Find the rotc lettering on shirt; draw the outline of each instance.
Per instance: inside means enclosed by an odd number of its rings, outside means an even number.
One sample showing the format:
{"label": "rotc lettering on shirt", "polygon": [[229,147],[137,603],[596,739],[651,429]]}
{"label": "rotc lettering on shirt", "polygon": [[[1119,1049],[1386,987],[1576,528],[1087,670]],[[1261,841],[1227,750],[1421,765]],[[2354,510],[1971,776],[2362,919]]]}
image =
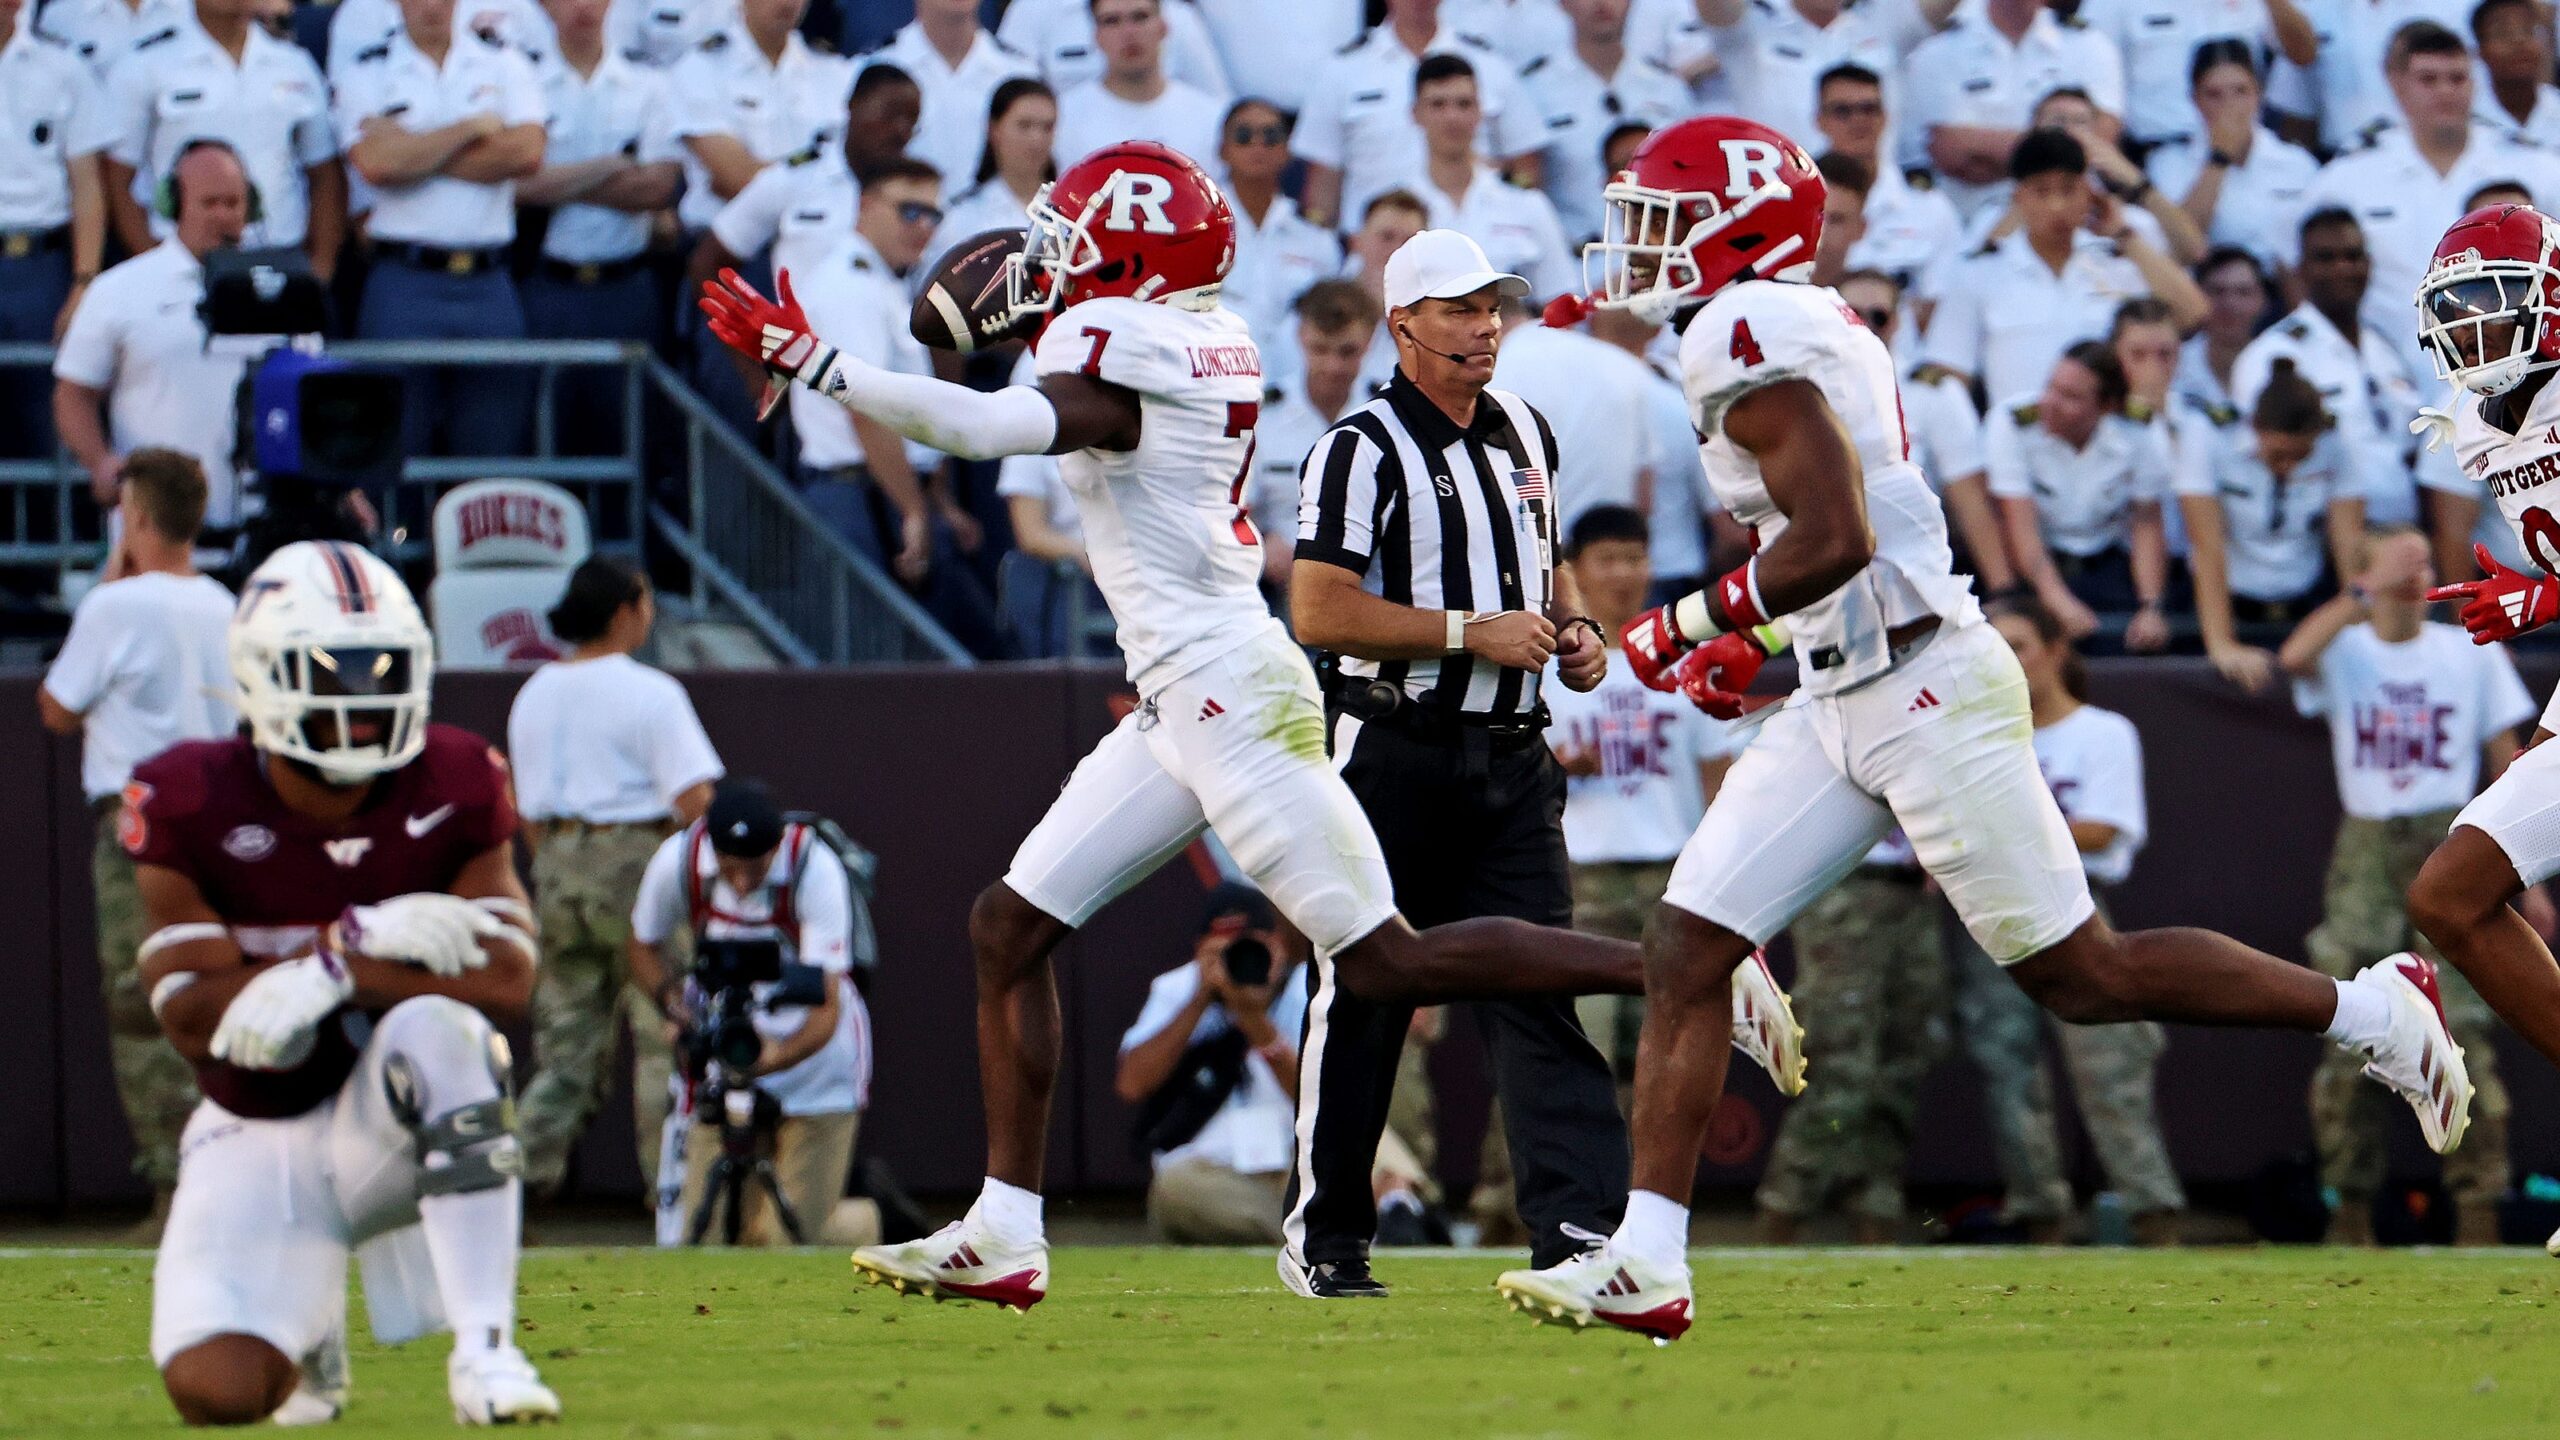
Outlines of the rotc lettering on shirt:
{"label": "rotc lettering on shirt", "polygon": [[2382,703],[2354,705],[2355,767],[2382,771],[2396,789],[2412,784],[2423,770],[2450,770],[2448,722],[2457,707],[2447,704],[2429,704],[2425,681],[2381,683]]}
{"label": "rotc lettering on shirt", "polygon": [[1185,347],[1191,366],[1191,378],[1239,376],[1260,377],[1262,373],[1257,346],[1250,344],[1197,347]]}

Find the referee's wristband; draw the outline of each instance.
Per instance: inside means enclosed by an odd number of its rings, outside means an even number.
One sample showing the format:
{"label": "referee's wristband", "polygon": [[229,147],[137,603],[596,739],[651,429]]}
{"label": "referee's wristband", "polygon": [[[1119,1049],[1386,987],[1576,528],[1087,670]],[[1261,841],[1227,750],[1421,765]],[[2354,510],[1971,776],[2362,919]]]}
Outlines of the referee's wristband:
{"label": "referee's wristband", "polygon": [[1463,653],[1466,648],[1464,632],[1467,621],[1467,611],[1452,609],[1443,612],[1446,624],[1444,652],[1451,655]]}

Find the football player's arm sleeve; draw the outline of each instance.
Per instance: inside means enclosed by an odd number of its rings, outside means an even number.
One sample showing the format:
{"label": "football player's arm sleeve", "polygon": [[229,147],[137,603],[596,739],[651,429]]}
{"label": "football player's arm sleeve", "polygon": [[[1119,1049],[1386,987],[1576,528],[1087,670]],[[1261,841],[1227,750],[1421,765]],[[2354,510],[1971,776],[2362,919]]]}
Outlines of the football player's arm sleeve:
{"label": "football player's arm sleeve", "polygon": [[838,351],[811,385],[816,391],[912,440],[967,461],[1046,452],[1060,435],[1060,415],[1054,402],[1039,389],[1015,385],[985,393],[933,377],[893,371]]}

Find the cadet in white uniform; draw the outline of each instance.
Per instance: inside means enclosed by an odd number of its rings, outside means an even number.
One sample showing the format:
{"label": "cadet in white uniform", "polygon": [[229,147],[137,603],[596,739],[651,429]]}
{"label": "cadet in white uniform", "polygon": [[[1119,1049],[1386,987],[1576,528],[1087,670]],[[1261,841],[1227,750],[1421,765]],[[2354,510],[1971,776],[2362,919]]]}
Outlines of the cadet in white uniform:
{"label": "cadet in white uniform", "polygon": [[[375,193],[367,228],[374,244],[357,330],[366,339],[521,339],[527,332],[522,306],[503,259],[515,236],[514,182],[539,169],[546,144],[544,96],[530,61],[507,43],[451,28],[455,0],[403,0],[403,33],[360,52],[339,83],[337,122],[351,163]],[[533,396],[525,376],[497,366],[448,370],[417,366],[407,377],[404,434],[410,455],[510,455],[523,453]]]}
{"label": "cadet in white uniform", "polygon": [[2288,59],[2281,62],[2271,78],[2268,101],[2278,111],[2318,120],[2319,145],[2329,152],[2347,151],[2400,121],[2399,107],[2386,77],[2386,63],[2394,36],[2405,26],[2424,19],[2458,36],[2464,32],[2476,0],[2296,0],[2297,6],[2312,23],[2318,44],[2316,62],[2307,66]]}
{"label": "cadet in white uniform", "polygon": [[2146,160],[2148,177],[2160,192],[2187,209],[2212,243],[2246,248],[2269,267],[2291,264],[2297,255],[2298,227],[2320,163],[2307,152],[2283,140],[2258,122],[2262,97],[2254,55],[2232,43],[2198,55],[2193,90],[2198,120],[2192,133],[2158,146]]}
{"label": "cadet in white uniform", "polygon": [[946,178],[974,174],[981,150],[990,97],[1004,80],[1038,74],[1034,61],[979,25],[977,0],[917,0],[917,19],[898,31],[887,45],[854,62],[859,66],[885,60],[916,80],[924,106],[908,153],[931,164]]}
{"label": "cadet in white uniform", "polygon": [[811,50],[796,31],[806,0],[747,0],[740,25],[712,33],[674,66],[668,81],[676,138],[686,146],[685,193],[677,214],[688,232],[706,227],[724,203],[739,194],[760,169],[795,153],[825,154],[841,136],[854,79],[853,62]]}
{"label": "cadet in white uniform", "polygon": [[1413,115],[1425,141],[1425,162],[1403,185],[1425,202],[1430,228],[1454,230],[1476,241],[1496,267],[1525,276],[1539,300],[1581,292],[1581,274],[1570,258],[1561,222],[1552,204],[1540,192],[1510,186],[1473,148],[1481,114],[1479,81],[1463,57],[1433,55],[1416,68]]}
{"label": "cadet in white uniform", "polygon": [[2203,138],[2204,125],[2190,97],[2192,67],[2199,47],[2218,42],[2236,42],[2252,54],[2278,48],[2290,58],[2310,61],[2319,41],[2297,0],[2083,0],[2076,18],[2114,42],[2124,62],[2126,101],[2120,111],[2127,139],[2145,146]]}
{"label": "cadet in white uniform", "polygon": [[1348,229],[1375,195],[1409,181],[1425,160],[1423,137],[1414,115],[1416,72],[1422,60],[1446,52],[1466,59],[1476,77],[1483,122],[1477,149],[1507,164],[1544,144],[1544,118],[1521,96],[1517,74],[1495,51],[1438,23],[1430,5],[1398,0],[1416,19],[1411,31],[1399,26],[1394,14],[1318,67],[1292,135],[1292,151],[1310,165],[1304,196],[1309,214],[1322,223]]}
{"label": "cadet in white uniform", "polygon": [[2006,158],[2039,102],[2058,88],[2077,87],[2103,112],[2121,116],[2125,105],[2122,58],[2113,41],[2080,21],[2063,22],[2039,4],[2023,31],[2011,37],[1982,13],[1970,13],[1912,48],[1902,70],[1908,81],[1900,103],[1896,139],[1905,168],[1931,167],[1959,212],[1969,215],[1996,192]]}
{"label": "cadet in white uniform", "polygon": [[[1060,94],[1101,76],[1105,67],[1105,47],[1099,42],[1092,0],[1015,0],[1006,6],[995,33],[997,40],[1036,63],[1040,78]],[[1207,23],[1194,0],[1160,0],[1160,13],[1167,30],[1164,46],[1164,73],[1173,80],[1211,96],[1223,106],[1236,94]]]}
{"label": "cadet in white uniform", "polygon": [[743,22],[740,0],[610,0],[606,24],[609,48],[635,63],[659,70],[669,70],[714,34],[736,28]]}
{"label": "cadet in white uniform", "polygon": [[[1241,100],[1224,117],[1218,154],[1236,233],[1236,257],[1222,291],[1222,302],[1242,315],[1258,339],[1275,342],[1293,322],[1291,311],[1310,286],[1339,274],[1345,257],[1337,235],[1307,220],[1278,184],[1288,161],[1286,117],[1267,101]],[[1266,370],[1277,380],[1280,368],[1266,354]]]}
{"label": "cadet in white uniform", "polygon": [[2168,577],[2163,511],[2174,466],[2159,429],[2133,421],[2122,412],[2127,387],[2121,366],[2103,340],[2072,346],[2039,395],[2015,397],[1989,412],[1984,439],[1986,471],[2021,578],[2048,607],[2085,633],[2091,612],[2140,609],[2126,640],[2131,649],[2155,649],[2167,639],[2162,611]]}
{"label": "cadet in white uniform", "polygon": [[[1874,173],[1862,210],[1862,231],[1845,258],[1849,268],[1880,270],[1909,292],[1927,266],[1948,263],[1955,257],[1964,226],[1953,205],[1924,171],[1906,176],[1887,143],[1889,114],[1880,73],[1853,62],[1828,68],[1817,77],[1814,122],[1826,150],[1862,162]],[[1887,337],[1900,355],[1918,333],[1917,317],[1909,328]]]}
{"label": "cadet in white uniform", "polygon": [[1063,86],[1054,77],[1050,83],[1057,89],[1059,117],[1053,148],[1055,161],[1063,167],[1110,144],[1128,140],[1151,140],[1203,161],[1218,150],[1220,121],[1228,104],[1225,96],[1170,75],[1165,62],[1168,24],[1160,0],[1094,0],[1088,11],[1106,62],[1099,75]]}
{"label": "cadet in white uniform", "polygon": [[2560,88],[2552,84],[2554,49],[2547,18],[2533,0],[2489,0],[2472,11],[2469,30],[2478,47],[2481,64],[2480,84],[2475,119],[2509,138],[2546,149],[2560,145]]}
{"label": "cadet in white uniform", "polygon": [[1685,81],[1658,61],[1629,51],[1625,0],[1568,0],[1572,42],[1523,63],[1521,77],[1528,102],[1545,121],[1543,187],[1575,241],[1598,236],[1602,220],[1600,196],[1608,177],[1602,154],[1609,133],[1624,123],[1660,127],[1689,112],[1693,104]]}
{"label": "cadet in white uniform", "polygon": [[[457,0],[452,27],[457,31],[503,42],[537,65],[547,63],[557,49],[551,22],[538,0]],[[359,52],[400,35],[405,23],[398,0],[339,0],[330,24],[326,68],[333,82],[341,81]]]}
{"label": "cadet in white uniform", "polygon": [[194,7],[186,0],[55,0],[43,5],[34,27],[36,34],[69,47],[101,84],[109,66],[129,49],[135,41],[191,17]]}
{"label": "cadet in white uniform", "polygon": [[1312,83],[1337,52],[1361,39],[1363,0],[1296,0],[1286,5],[1273,5],[1267,0],[1199,0],[1198,8],[1217,46],[1233,94],[1267,99],[1293,116],[1302,108]]}
{"label": "cadet in white uniform", "polygon": [[1902,109],[1890,92],[1898,88],[1905,56],[1957,8],[1944,0],[1862,0],[1854,5],[1820,4],[1829,17],[1817,21],[1794,0],[1707,0],[1698,7],[1724,66],[1734,112],[1762,123],[1811,148],[1821,140],[1815,117],[1819,77],[1840,64],[1855,64],[1890,80],[1888,103]]}
{"label": "cadet in white uniform", "polygon": [[[27,0],[0,0],[0,342],[45,343],[54,340],[77,291],[96,278],[102,263],[106,215],[97,153],[111,137],[89,73],[68,45],[38,34]],[[0,371],[0,455],[31,458],[52,453],[54,436],[41,375]]]}

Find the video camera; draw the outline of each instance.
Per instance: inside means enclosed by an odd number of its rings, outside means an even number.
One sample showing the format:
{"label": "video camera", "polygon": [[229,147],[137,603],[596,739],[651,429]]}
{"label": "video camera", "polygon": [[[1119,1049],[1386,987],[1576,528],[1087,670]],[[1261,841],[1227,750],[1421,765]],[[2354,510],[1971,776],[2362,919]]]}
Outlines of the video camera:
{"label": "video camera", "polygon": [[[697,940],[695,961],[690,976],[693,987],[704,999],[699,1013],[679,1038],[689,1074],[717,1090],[748,1075],[762,1052],[763,1041],[754,1024],[755,1012],[786,1006],[812,1006],[823,1003],[825,978],[822,970],[787,960],[783,943],[779,938],[715,939],[705,937]],[[755,994],[757,985],[775,986],[762,1000]]]}

